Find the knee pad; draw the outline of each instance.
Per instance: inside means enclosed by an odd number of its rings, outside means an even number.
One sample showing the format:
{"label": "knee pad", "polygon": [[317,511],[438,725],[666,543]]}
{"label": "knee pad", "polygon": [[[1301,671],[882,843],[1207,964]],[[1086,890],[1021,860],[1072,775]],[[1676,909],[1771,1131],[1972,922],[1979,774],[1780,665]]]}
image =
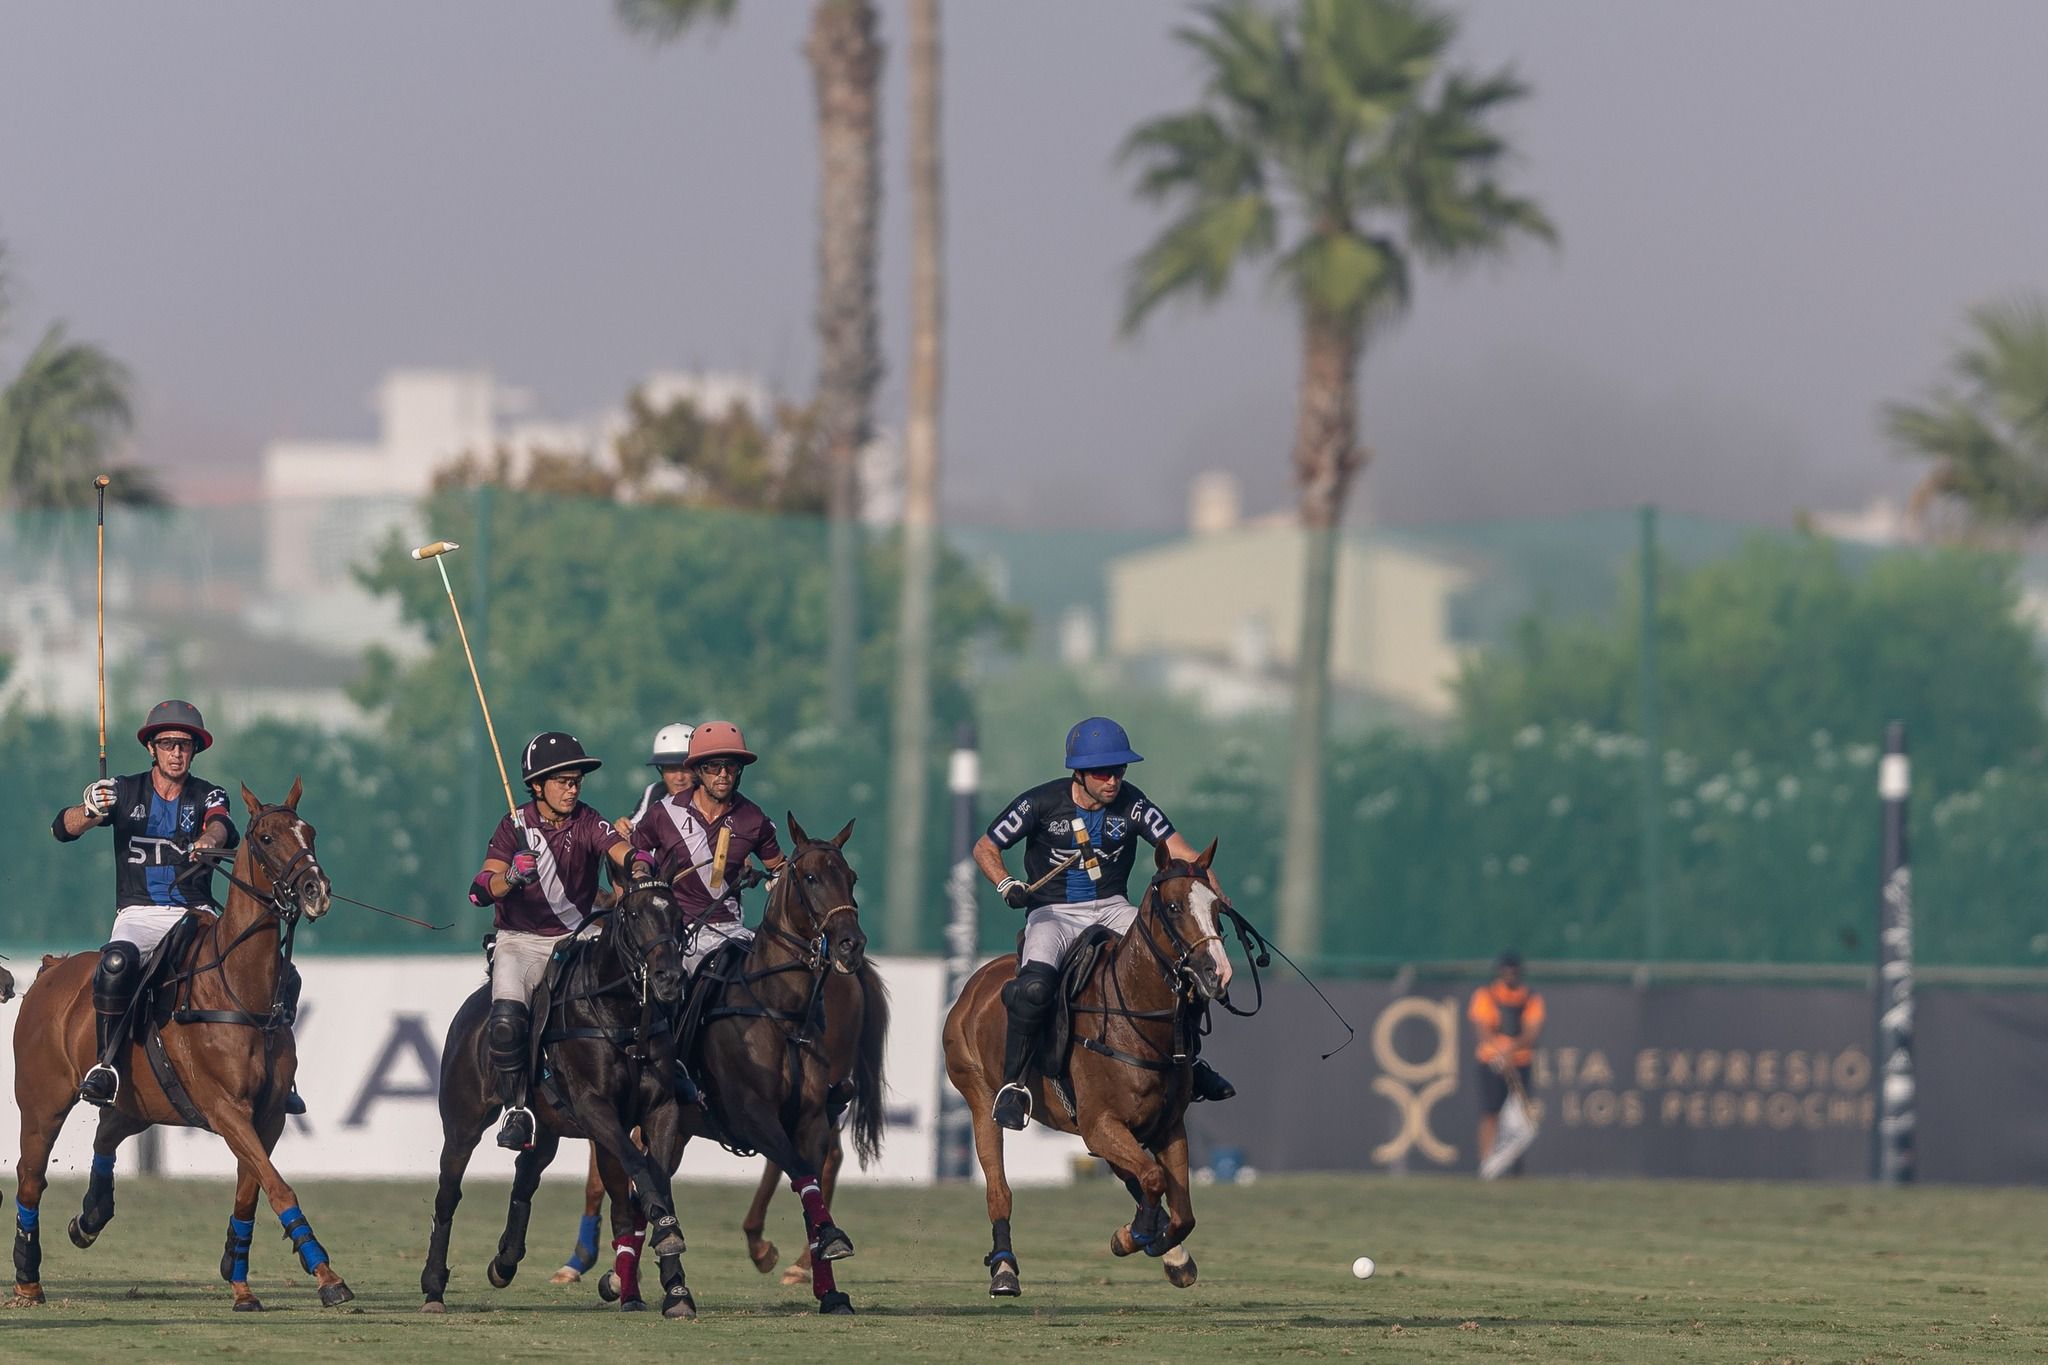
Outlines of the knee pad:
{"label": "knee pad", "polygon": [[102,948],[92,981],[92,991],[95,1007],[104,1013],[118,1013],[126,1008],[133,994],[141,966],[141,954],[134,944],[117,940],[107,944]]}
{"label": "knee pad", "polygon": [[295,1020],[302,989],[302,977],[294,964],[288,960],[281,964],[278,982],[278,994],[280,1003],[287,1021]]}
{"label": "knee pad", "polygon": [[506,1066],[516,1065],[524,1068],[530,1027],[530,1007],[520,1001],[494,1001],[486,1027],[487,1041],[494,1063]]}
{"label": "knee pad", "polygon": [[1023,1017],[1035,1019],[1043,1016],[1054,1002],[1058,974],[1057,969],[1041,963],[1031,963],[1025,965],[1011,982],[1005,984],[1002,994],[1006,1006],[1014,1013]]}

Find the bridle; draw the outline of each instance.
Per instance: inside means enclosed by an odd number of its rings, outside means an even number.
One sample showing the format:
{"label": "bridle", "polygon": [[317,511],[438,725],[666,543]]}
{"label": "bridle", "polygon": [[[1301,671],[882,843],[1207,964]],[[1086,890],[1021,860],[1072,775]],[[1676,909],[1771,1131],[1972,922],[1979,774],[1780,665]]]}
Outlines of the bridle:
{"label": "bridle", "polygon": [[829,841],[792,853],[786,865],[774,877],[769,900],[770,910],[782,909],[782,918],[789,917],[787,902],[793,899],[809,918],[810,935],[802,937],[764,919],[762,932],[798,953],[803,967],[815,976],[821,975],[828,964],[830,922],[836,915],[848,913],[858,916],[857,903],[851,899],[820,911],[798,881],[800,860],[823,847],[830,847]]}
{"label": "bridle", "polygon": [[[1220,944],[1224,941],[1218,933],[1206,933],[1191,941],[1181,933],[1177,923],[1187,908],[1181,901],[1167,899],[1162,888],[1170,881],[1186,879],[1192,884],[1206,884],[1203,874],[1191,864],[1176,860],[1155,872],[1140,902],[1141,912],[1132,927],[1156,960],[1179,1000],[1187,1000],[1197,989],[1196,975],[1192,966],[1196,953],[1212,943]],[[1174,951],[1170,956],[1154,939],[1149,926],[1155,919],[1164,930]],[[1142,910],[1148,905],[1155,906],[1155,913],[1147,916]],[[1216,899],[1219,907],[1224,903],[1219,894]]]}
{"label": "bridle", "polygon": [[292,805],[270,804],[256,809],[244,845],[271,885],[265,890],[233,871],[234,850],[224,849],[195,850],[191,865],[174,880],[181,883],[201,869],[219,872],[265,910],[222,947],[220,940],[221,915],[216,915],[205,935],[212,948],[212,961],[173,971],[164,984],[179,992],[203,974],[220,972],[222,985],[237,1008],[230,1010],[173,1009],[172,1021],[178,1023],[230,1023],[258,1027],[269,1033],[282,1026],[281,973],[268,1010],[260,1014],[250,1009],[228,981],[225,966],[228,957],[243,943],[259,933],[276,926],[279,933],[278,961],[281,966],[291,961],[296,931],[304,913],[300,884],[308,871],[327,878],[314,855],[311,838],[302,839],[289,858],[280,858],[267,848],[268,834],[258,835],[267,819],[283,814],[304,827]]}

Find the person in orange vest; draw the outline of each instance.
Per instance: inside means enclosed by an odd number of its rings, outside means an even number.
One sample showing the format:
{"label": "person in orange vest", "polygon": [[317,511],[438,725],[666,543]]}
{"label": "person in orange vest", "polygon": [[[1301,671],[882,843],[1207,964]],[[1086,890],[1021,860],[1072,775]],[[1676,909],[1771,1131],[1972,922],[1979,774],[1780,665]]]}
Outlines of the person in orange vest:
{"label": "person in orange vest", "polygon": [[1525,1095],[1529,1087],[1534,1050],[1546,1019],[1543,998],[1529,989],[1523,979],[1520,954],[1510,949],[1499,956],[1494,980],[1474,991],[1467,1013],[1477,1035],[1478,1085],[1480,1101],[1477,1157],[1483,1161],[1493,1148],[1501,1111],[1509,1094],[1509,1070],[1518,1075]]}

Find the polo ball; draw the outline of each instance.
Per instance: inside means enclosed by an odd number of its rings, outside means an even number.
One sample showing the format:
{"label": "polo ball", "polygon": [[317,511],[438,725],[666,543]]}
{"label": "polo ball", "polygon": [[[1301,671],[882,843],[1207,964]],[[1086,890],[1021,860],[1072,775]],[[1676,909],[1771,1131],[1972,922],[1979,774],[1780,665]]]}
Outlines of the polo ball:
{"label": "polo ball", "polygon": [[1358,1279],[1363,1280],[1371,1278],[1377,1269],[1372,1257],[1362,1256],[1353,1261],[1350,1272]]}

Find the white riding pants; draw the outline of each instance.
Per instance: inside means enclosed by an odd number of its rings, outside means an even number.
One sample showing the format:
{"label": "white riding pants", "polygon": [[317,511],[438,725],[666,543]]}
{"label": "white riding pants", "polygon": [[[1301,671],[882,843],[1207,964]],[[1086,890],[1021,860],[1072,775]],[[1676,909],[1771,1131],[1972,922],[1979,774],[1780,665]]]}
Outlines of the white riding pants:
{"label": "white riding pants", "polygon": [[1113,896],[1090,901],[1039,906],[1030,911],[1026,920],[1021,958],[1022,963],[1041,963],[1058,966],[1073,943],[1092,927],[1102,925],[1122,937],[1135,921],[1136,907],[1123,896]]}

